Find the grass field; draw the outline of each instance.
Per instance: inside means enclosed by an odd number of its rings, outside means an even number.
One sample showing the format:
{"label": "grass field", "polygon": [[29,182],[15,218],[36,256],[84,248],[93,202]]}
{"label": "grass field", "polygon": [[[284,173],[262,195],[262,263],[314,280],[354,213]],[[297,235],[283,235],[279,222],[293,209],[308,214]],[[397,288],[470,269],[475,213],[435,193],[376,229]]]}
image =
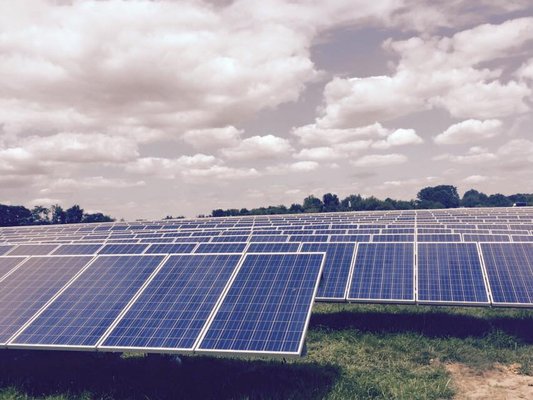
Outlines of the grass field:
{"label": "grass field", "polygon": [[533,374],[533,311],[471,308],[445,308],[406,306],[376,306],[329,304],[316,304],[307,337],[308,355],[303,359],[282,361],[239,360],[194,356],[182,357],[180,361],[164,356],[122,356],[111,354],[26,351],[0,351],[0,399],[280,399],[452,399],[454,392],[453,382],[444,367],[444,363],[459,362],[480,370],[489,368],[496,362],[506,364],[519,363],[521,374]]}

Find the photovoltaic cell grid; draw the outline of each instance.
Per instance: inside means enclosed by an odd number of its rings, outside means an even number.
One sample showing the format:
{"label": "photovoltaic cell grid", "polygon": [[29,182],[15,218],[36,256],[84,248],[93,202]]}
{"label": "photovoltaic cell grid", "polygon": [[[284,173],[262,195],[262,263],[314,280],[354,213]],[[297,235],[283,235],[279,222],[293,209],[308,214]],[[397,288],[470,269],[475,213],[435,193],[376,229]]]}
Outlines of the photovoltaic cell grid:
{"label": "photovoltaic cell grid", "polygon": [[241,255],[192,255],[172,255],[165,263],[159,272],[133,304],[102,344],[103,348],[119,348],[123,349],[140,348],[177,350],[179,349],[191,351],[200,333],[239,262]]}
{"label": "photovoltaic cell grid", "polygon": [[87,255],[96,254],[98,250],[102,247],[102,244],[66,244],[62,245],[52,252],[52,255]]}
{"label": "photovoltaic cell grid", "polygon": [[15,246],[9,245],[0,245],[0,256],[5,254],[13,248]]}
{"label": "photovoltaic cell grid", "polygon": [[482,243],[481,247],[494,305],[533,305],[533,243]]}
{"label": "photovoltaic cell grid", "polygon": [[10,343],[15,345],[48,346],[92,347],[96,345],[98,341],[143,284],[165,257],[162,256],[100,256],[27,327]]}
{"label": "photovoltaic cell grid", "polygon": [[415,298],[414,287],[414,245],[410,243],[359,243],[357,253],[347,297],[348,301],[369,300],[380,302],[414,302]]}
{"label": "photovoltaic cell grid", "polygon": [[351,266],[355,248],[355,244],[349,243],[303,243],[301,252],[326,252],[323,271],[316,298],[320,300],[344,300],[346,293],[346,289]]}
{"label": "photovoltaic cell grid", "polygon": [[488,298],[477,248],[475,243],[418,243],[418,301],[430,303],[463,304],[473,303],[488,304]]}
{"label": "photovoltaic cell grid", "polygon": [[262,353],[286,355],[300,355],[303,347],[303,341],[320,275],[324,254],[316,253],[300,253],[298,254],[247,254],[244,261],[205,334],[197,351],[241,353],[251,354]]}
{"label": "photovoltaic cell grid", "polygon": [[14,268],[19,264],[26,258],[24,257],[0,257],[0,280]]}
{"label": "photovoltaic cell grid", "polygon": [[58,245],[56,244],[21,244],[16,247],[7,254],[11,256],[27,256],[46,255],[50,254]]}
{"label": "photovoltaic cell grid", "polygon": [[145,253],[148,254],[168,254],[191,253],[196,246],[196,244],[190,243],[177,243],[175,244],[152,244]]}
{"label": "photovoltaic cell grid", "polygon": [[72,278],[90,261],[92,257],[75,256],[53,257],[34,257],[27,260],[4,280],[0,282],[0,344],[4,344],[38,311]]}

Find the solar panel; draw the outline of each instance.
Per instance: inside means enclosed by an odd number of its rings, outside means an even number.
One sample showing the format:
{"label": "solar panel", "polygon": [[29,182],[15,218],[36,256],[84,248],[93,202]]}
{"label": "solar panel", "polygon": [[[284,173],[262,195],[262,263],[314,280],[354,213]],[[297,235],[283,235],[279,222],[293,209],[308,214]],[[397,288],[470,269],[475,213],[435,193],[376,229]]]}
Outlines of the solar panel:
{"label": "solar panel", "polygon": [[53,251],[52,255],[87,255],[96,254],[98,250],[102,247],[102,244],[64,244],[59,247],[54,251]]}
{"label": "solar panel", "polygon": [[414,287],[414,245],[409,243],[360,243],[357,250],[357,254],[350,283],[347,299],[351,301],[396,302],[414,302],[415,298]]}
{"label": "solar panel", "polygon": [[201,243],[195,251],[195,253],[239,253],[243,252],[246,247],[246,243]]}
{"label": "solar panel", "polygon": [[299,248],[300,244],[298,243],[282,243],[273,242],[269,243],[250,243],[249,247],[247,248],[247,252],[254,253],[278,253],[297,252]]}
{"label": "solar panel", "polygon": [[331,236],[330,237],[330,242],[348,242],[352,243],[363,242],[369,242],[370,240],[370,235],[333,235]]}
{"label": "solar panel", "polygon": [[248,236],[236,235],[225,235],[223,236],[213,237],[211,241],[211,242],[216,243],[238,242],[247,242],[248,238]]}
{"label": "solar panel", "polygon": [[93,258],[89,256],[52,256],[50,257],[35,257],[27,259],[24,263],[0,283],[0,344],[5,344],[9,339],[15,333],[69,281],[73,277]]}
{"label": "solar panel", "polygon": [[286,235],[275,234],[273,235],[261,235],[255,234],[250,237],[250,242],[287,242],[288,236]]}
{"label": "solar panel", "polygon": [[466,234],[466,232],[463,236],[465,242],[509,242],[510,240],[508,235],[504,235],[482,234]]}
{"label": "solar panel", "polygon": [[148,254],[166,254],[187,253],[191,253],[196,246],[196,244],[190,243],[180,243],[166,244],[152,244],[145,253]]}
{"label": "solar panel", "polygon": [[417,241],[420,242],[460,242],[461,240],[461,235],[459,234],[418,234],[417,237]]}
{"label": "solar panel", "polygon": [[236,276],[199,345],[197,352],[226,353],[300,355],[302,351],[304,338],[323,262],[323,254],[315,253],[268,254],[249,254],[246,257]]}
{"label": "solar panel", "polygon": [[140,254],[144,252],[148,246],[148,244],[108,244],[103,247],[99,252],[99,254]]}
{"label": "solar panel", "polygon": [[375,242],[413,242],[414,240],[414,235],[412,234],[384,234],[382,235],[373,235],[372,237],[372,241]]}
{"label": "solar panel", "polygon": [[355,243],[303,243],[301,252],[325,252],[326,254],[321,279],[316,297],[316,300],[344,300],[355,248]]}
{"label": "solar panel", "polygon": [[210,255],[191,254],[171,256],[165,263],[159,272],[133,304],[103,342],[101,348],[106,349],[166,349],[170,351],[192,351],[200,333],[237,266],[241,256],[224,254]]}
{"label": "solar panel", "polygon": [[289,239],[290,242],[327,242],[330,236],[326,235],[318,235],[310,234],[308,235],[291,235]]}
{"label": "solar panel", "polygon": [[143,284],[164,258],[164,256],[100,256],[28,326],[9,344],[18,347],[35,347],[52,346],[56,347],[67,346],[71,348],[94,347],[98,341]]}
{"label": "solar panel", "polygon": [[488,298],[477,248],[475,243],[418,243],[418,302],[423,303],[470,304],[488,304]]}
{"label": "solar panel", "polygon": [[533,233],[532,235],[525,236],[527,235],[513,235],[512,237],[512,241],[515,242],[533,242]]}
{"label": "solar panel", "polygon": [[494,305],[515,305],[533,306],[533,243],[484,243],[480,244],[488,279]]}
{"label": "solar panel", "polygon": [[10,256],[22,256],[43,255],[47,255],[51,253],[59,245],[55,244],[21,244],[16,247],[8,253]]}
{"label": "solar panel", "polygon": [[22,262],[26,258],[22,257],[0,257],[0,280],[7,274],[15,267]]}
{"label": "solar panel", "polygon": [[12,245],[0,245],[0,256],[5,254],[15,246]]}

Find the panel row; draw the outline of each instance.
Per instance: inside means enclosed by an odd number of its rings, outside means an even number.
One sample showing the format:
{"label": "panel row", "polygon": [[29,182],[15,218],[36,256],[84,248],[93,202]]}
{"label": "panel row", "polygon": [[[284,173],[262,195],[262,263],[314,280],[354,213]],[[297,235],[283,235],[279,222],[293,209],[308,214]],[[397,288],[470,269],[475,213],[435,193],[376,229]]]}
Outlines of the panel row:
{"label": "panel row", "polygon": [[145,352],[193,352],[263,354],[290,356],[300,355],[311,310],[323,266],[324,253],[257,253],[240,254],[138,255],[62,256],[0,257],[0,344],[12,348],[30,348],[120,351],[137,350]]}

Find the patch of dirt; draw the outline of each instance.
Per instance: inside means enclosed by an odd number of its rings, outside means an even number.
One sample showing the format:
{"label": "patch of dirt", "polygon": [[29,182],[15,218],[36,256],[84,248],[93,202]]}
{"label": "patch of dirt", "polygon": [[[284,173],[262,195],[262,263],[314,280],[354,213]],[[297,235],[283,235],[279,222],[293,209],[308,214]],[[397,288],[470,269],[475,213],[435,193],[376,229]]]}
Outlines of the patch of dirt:
{"label": "patch of dirt", "polygon": [[518,372],[520,366],[516,364],[509,365],[495,364],[491,369],[483,371],[478,371],[459,363],[446,364],[446,369],[452,376],[452,381],[457,393],[455,399],[460,400],[479,400],[483,399],[500,400],[533,399],[533,376],[520,375]]}

